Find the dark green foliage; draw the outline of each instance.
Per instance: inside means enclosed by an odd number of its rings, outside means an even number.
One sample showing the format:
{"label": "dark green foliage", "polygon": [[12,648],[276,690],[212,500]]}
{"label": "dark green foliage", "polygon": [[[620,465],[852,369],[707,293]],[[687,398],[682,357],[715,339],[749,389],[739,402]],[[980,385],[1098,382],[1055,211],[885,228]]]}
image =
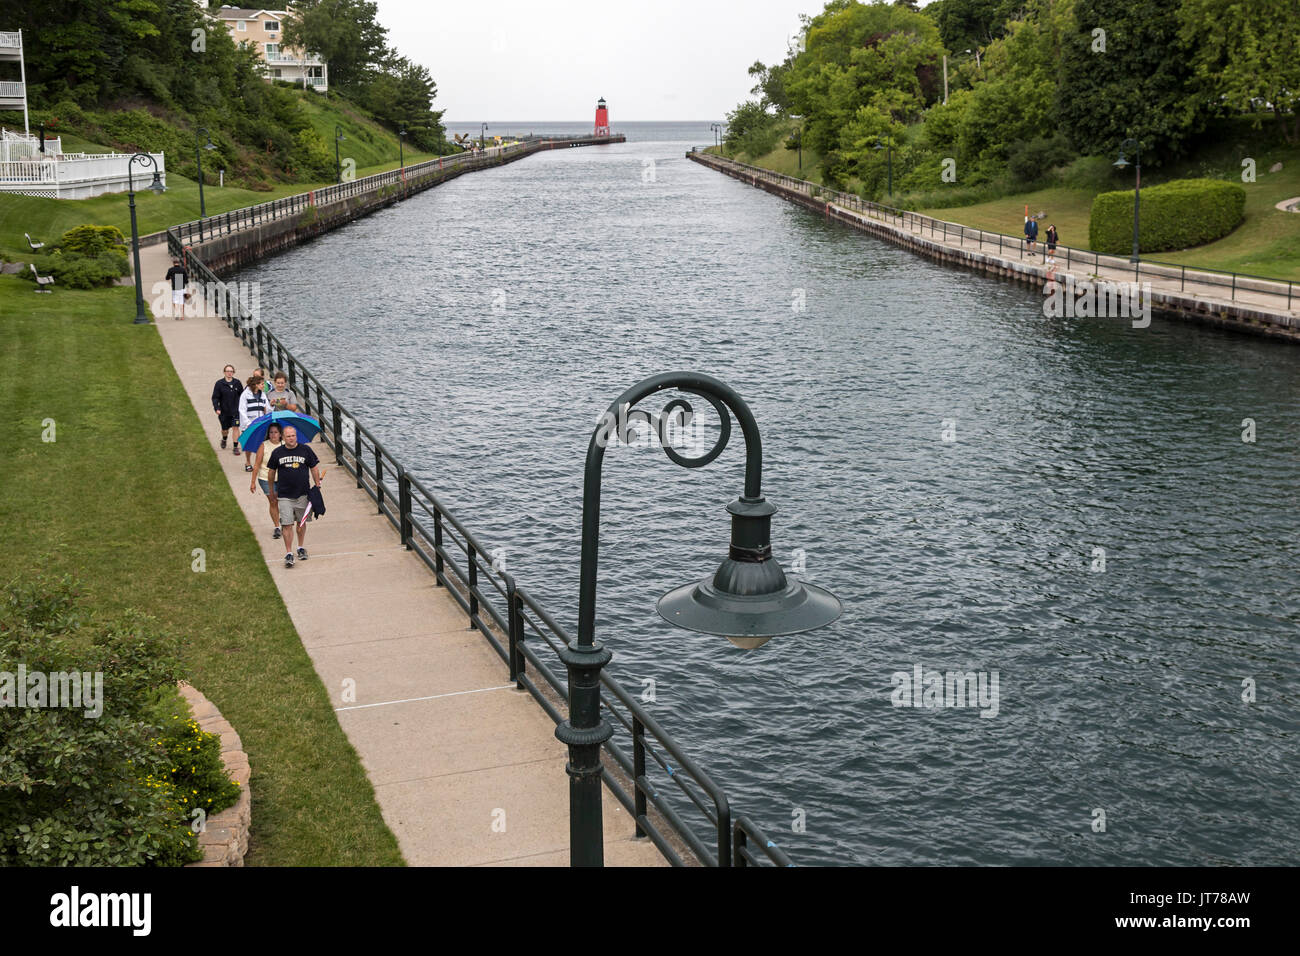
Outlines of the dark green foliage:
{"label": "dark green foliage", "polygon": [[[55,249],[52,253],[35,257],[33,263],[41,276],[54,275],[56,288],[88,289],[113,285],[119,277],[130,274],[126,251],[106,251],[94,256],[87,256]],[[25,269],[18,275],[34,283],[35,278],[30,269]]]}
{"label": "dark green foliage", "polygon": [[753,159],[775,148],[781,130],[776,115],[770,112],[760,102],[748,101],[741,104],[727,116],[727,123],[723,143],[729,153],[744,153]]}
{"label": "dark green foliage", "polygon": [[[202,156],[205,180],[215,184],[218,169],[226,169],[226,183],[253,188],[274,182],[333,179],[333,149],[312,129],[301,97],[319,95],[266,82],[262,63],[251,49],[241,49],[224,26],[209,20],[194,0],[80,0],[76,2],[20,4],[3,29],[24,29],[27,75],[33,122],[47,121],[50,133],[71,132],[119,150],[165,152],[169,169],[196,179],[194,129],[206,126],[217,149]],[[430,108],[437,89],[427,70],[400,57],[386,45],[386,31],[377,22],[375,4],[366,0],[314,0],[297,4],[285,23],[286,46],[291,35],[308,37],[307,48],[327,56],[332,88],[344,90],[395,132],[401,122],[413,127],[407,142],[431,152],[449,152],[439,114]]]}
{"label": "dark green foliage", "polygon": [[171,644],[152,634],[150,622],[138,617],[99,622],[80,613],[72,581],[37,578],[8,585],[0,609],[0,670],[16,676],[21,665],[29,672],[102,674],[101,714],[87,718],[84,707],[15,706],[0,708],[0,866],[84,866],[177,865],[198,858],[198,848],[176,789],[167,779],[174,759],[161,742],[155,715],[159,696],[171,690],[180,673]]}
{"label": "dark green foliage", "polygon": [[[1209,179],[1176,180],[1142,190],[1139,229],[1140,250],[1145,253],[1184,249],[1210,242],[1225,236],[1240,224],[1244,215],[1245,191],[1241,184]],[[1103,253],[1123,254],[1131,251],[1135,193],[1131,191],[1103,192],[1094,198],[1089,228],[1090,248]]]}
{"label": "dark green foliage", "polygon": [[1007,167],[1013,178],[1020,184],[1036,182],[1052,169],[1064,165],[1076,157],[1063,134],[1058,133],[1048,137],[1040,137],[1027,141],[1012,143],[1007,148]]}
{"label": "dark green foliage", "polygon": [[[1186,153],[1191,138],[1204,127],[1213,98],[1189,92],[1193,84],[1193,51],[1179,33],[1178,5],[1164,0],[1077,0],[1074,14],[1075,28],[1063,36],[1060,54],[1061,69],[1057,100],[1059,126],[1079,152],[1089,155],[1115,152],[1124,138],[1140,139],[1153,166]],[[1105,30],[1105,52],[1094,51],[1096,29]]]}

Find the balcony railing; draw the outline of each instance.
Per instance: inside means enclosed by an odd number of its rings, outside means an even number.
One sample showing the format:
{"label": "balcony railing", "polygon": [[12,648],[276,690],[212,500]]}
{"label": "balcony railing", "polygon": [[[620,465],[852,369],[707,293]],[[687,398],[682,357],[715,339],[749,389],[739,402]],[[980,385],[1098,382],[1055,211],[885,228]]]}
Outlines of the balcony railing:
{"label": "balcony railing", "polygon": [[267,54],[265,58],[268,64],[282,65],[322,66],[325,62],[317,55],[299,56],[283,53]]}
{"label": "balcony railing", "polygon": [[22,45],[21,32],[0,32],[0,48],[12,48],[21,49]]}
{"label": "balcony railing", "polygon": [[22,98],[24,95],[24,84],[20,81],[0,81],[0,97],[9,98]]}

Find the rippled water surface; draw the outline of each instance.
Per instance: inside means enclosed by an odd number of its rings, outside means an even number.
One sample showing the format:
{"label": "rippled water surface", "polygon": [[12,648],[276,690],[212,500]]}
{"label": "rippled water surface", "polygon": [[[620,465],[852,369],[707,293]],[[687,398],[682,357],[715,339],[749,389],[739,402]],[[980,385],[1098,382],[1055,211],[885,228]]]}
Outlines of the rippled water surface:
{"label": "rippled water surface", "polygon": [[[776,506],[773,545],[787,569],[802,550],[809,579],[838,593],[847,610],[833,627],[749,651],[664,625],[654,610],[659,593],[714,569],[727,545],[726,503],[741,492],[744,447],[739,435],[713,466],[687,472],[651,448],[617,447],[605,459],[598,636],[614,651],[613,671],[630,689],[655,680],[653,714],[800,863],[1144,864],[1295,863],[1300,836],[1296,786],[1299,381],[1295,348],[1157,320],[1145,331],[1117,321],[1044,319],[1038,293],[929,263],[683,159],[684,149],[709,140],[708,126],[630,130],[627,144],[550,152],[450,182],[267,262],[240,277],[261,280],[263,315],[294,352],[490,546],[505,547],[508,567],[564,624],[575,627],[582,473],[586,445],[598,413],[629,384],[661,370],[704,370],[735,386],[753,407],[765,441],[764,493]],[[894,707],[892,674],[929,669],[999,672],[999,712]],[[1242,442],[1243,418],[1254,419],[1258,441]],[[1243,702],[1243,680],[1255,681],[1256,702]]]}

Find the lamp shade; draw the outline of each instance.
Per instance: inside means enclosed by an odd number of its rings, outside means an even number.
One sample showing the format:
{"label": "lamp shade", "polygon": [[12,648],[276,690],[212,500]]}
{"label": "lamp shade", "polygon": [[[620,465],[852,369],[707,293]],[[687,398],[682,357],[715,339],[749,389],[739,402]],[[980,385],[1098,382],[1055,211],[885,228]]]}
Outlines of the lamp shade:
{"label": "lamp shade", "polygon": [[1128,167],[1130,164],[1122,153],[1120,156],[1112,165],[1122,169]]}
{"label": "lamp shade", "polygon": [[770,544],[770,516],[777,510],[763,499],[739,499],[727,507],[732,515],[732,536],[730,552],[715,574],[697,583],[688,584],[669,591],[658,601],[658,611],[667,622],[691,630],[725,636],[738,647],[754,649],[773,637],[804,632],[830,624],[840,616],[843,608],[839,599],[825,589],[788,578],[772,555]]}
{"label": "lamp shade", "polygon": [[148,188],[152,191],[158,194],[165,192],[165,187],[163,184],[159,173],[155,171],[151,182]]}

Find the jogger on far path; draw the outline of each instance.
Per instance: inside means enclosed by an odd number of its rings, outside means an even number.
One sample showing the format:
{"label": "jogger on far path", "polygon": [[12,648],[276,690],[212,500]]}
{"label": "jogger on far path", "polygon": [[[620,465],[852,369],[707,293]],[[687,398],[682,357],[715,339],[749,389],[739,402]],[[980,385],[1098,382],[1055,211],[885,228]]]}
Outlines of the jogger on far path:
{"label": "jogger on far path", "polygon": [[[262,377],[254,373],[247,381],[247,386],[240,395],[239,406],[240,427],[241,433],[257,418],[271,410],[262,388],[263,384]],[[246,451],[245,456],[246,460],[245,471],[252,472],[251,453]],[[234,454],[238,455],[240,451],[238,441],[235,442]]]}
{"label": "jogger on far path", "polygon": [[[295,554],[293,548],[295,526],[306,514],[309,500],[308,495],[312,478],[319,486],[324,475],[318,470],[319,459],[309,445],[298,443],[297,429],[286,425],[283,429],[283,444],[272,453],[267,463],[273,506],[277,507],[286,549],[285,567],[294,568]],[[296,556],[299,561],[308,560],[308,554],[305,548],[305,522],[298,530],[299,547]]]}
{"label": "jogger on far path", "polygon": [[[213,410],[218,414],[221,431],[220,449],[226,449],[229,429],[239,427],[240,397],[244,384],[234,377],[235,369],[233,365],[226,365],[223,371],[224,377],[216,381],[212,394]],[[235,439],[236,444],[235,453],[238,454],[238,442],[239,436],[237,432]]]}

